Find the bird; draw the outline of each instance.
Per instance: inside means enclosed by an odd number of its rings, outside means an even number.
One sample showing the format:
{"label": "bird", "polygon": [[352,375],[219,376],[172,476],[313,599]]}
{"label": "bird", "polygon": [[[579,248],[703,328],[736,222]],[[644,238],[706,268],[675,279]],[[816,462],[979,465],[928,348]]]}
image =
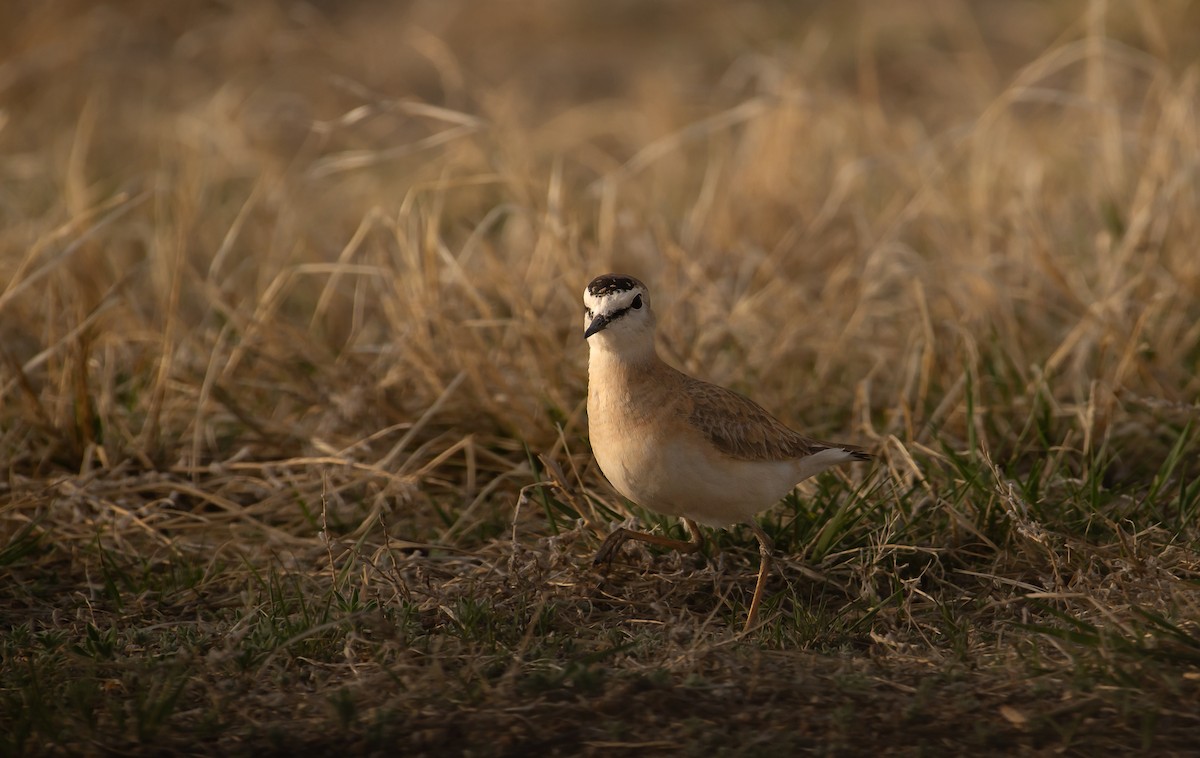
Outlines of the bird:
{"label": "bird", "polygon": [[636,540],[687,553],[703,550],[704,537],[699,525],[724,529],[744,522],[759,541],[760,568],[743,632],[753,629],[769,574],[774,545],[754,517],[786,496],[801,481],[839,464],[872,459],[860,446],[811,439],[789,428],[752,400],[729,389],[693,377],[665,363],[656,348],[656,320],[647,286],[632,276],[611,273],[595,277],[584,290],[584,337],[589,347],[587,407],[588,431],[594,459],[615,490],[627,499],[651,511],[681,519],[688,535],[687,541],[621,527],[607,535],[595,557],[594,565],[608,568],[625,541]]}

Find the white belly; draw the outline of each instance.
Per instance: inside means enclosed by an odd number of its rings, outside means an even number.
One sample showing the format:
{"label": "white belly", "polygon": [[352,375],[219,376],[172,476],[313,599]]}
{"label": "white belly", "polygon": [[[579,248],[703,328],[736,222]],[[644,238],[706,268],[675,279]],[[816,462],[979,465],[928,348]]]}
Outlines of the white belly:
{"label": "white belly", "polygon": [[637,504],[663,514],[689,518],[710,526],[727,526],[749,520],[756,514],[772,506],[790,492],[798,480],[793,462],[761,462],[736,460],[708,450],[685,437],[667,441],[632,429],[620,436],[593,433],[592,440],[595,457],[606,477],[620,493]]}

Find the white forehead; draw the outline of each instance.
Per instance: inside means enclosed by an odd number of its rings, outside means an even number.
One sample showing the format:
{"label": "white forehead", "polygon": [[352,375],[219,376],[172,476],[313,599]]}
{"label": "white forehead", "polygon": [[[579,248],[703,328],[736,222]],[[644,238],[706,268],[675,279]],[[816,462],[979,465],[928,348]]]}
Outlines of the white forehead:
{"label": "white forehead", "polygon": [[593,294],[590,289],[585,289],[583,300],[586,307],[592,311],[601,312],[609,312],[630,307],[634,299],[640,295],[644,301],[648,299],[646,289],[641,286],[635,286],[631,289],[625,290],[611,290],[602,294]]}

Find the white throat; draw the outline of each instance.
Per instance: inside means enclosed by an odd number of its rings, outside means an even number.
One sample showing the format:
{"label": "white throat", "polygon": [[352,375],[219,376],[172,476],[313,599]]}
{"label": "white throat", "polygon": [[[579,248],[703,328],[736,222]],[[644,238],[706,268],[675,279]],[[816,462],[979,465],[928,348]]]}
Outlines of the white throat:
{"label": "white throat", "polygon": [[644,363],[657,359],[653,326],[639,329],[621,328],[627,325],[614,325],[588,338],[590,362],[605,361],[618,361],[628,363]]}

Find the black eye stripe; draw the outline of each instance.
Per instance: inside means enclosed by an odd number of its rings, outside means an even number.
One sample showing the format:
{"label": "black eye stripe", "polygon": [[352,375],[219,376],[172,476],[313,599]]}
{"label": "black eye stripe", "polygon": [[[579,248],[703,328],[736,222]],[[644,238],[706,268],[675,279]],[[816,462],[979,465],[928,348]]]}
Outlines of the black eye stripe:
{"label": "black eye stripe", "polygon": [[614,321],[619,318],[623,316],[631,310],[633,306],[626,306],[626,307],[613,312],[609,317],[609,322]]}

